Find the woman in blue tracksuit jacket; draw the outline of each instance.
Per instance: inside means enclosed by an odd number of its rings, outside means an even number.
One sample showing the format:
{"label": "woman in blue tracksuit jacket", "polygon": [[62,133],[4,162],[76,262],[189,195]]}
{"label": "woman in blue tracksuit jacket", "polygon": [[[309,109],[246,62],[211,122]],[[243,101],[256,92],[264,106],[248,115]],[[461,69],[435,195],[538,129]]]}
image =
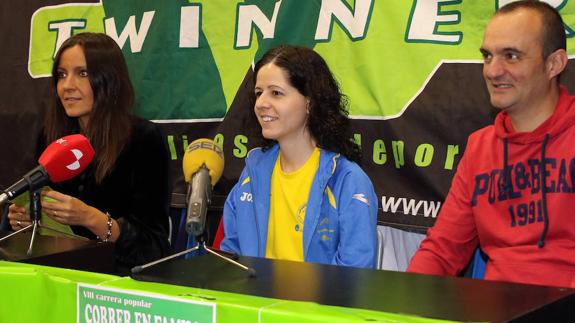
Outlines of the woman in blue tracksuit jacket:
{"label": "woman in blue tracksuit jacket", "polygon": [[263,148],[252,149],[246,159],[246,165],[237,183],[229,194],[225,204],[223,217],[224,233],[221,249],[243,255],[265,257],[270,211],[271,182],[276,160],[280,158],[283,172],[290,166],[290,161],[298,161],[291,170],[298,169],[309,159],[313,151],[319,148],[319,165],[313,178],[307,202],[303,227],[303,257],[305,261],[368,268],[374,268],[377,244],[376,224],[377,218],[377,199],[370,179],[353,160],[359,160],[359,147],[352,141],[345,99],[324,60],[311,49],[294,46],[280,46],[267,52],[254,68],[255,88],[254,115],[258,122],[256,128],[263,141]]}

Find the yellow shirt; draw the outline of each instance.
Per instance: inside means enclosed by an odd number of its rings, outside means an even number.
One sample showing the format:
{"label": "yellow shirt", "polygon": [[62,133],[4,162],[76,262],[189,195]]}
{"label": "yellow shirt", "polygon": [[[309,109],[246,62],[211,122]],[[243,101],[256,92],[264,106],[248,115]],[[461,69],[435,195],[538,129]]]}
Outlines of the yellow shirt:
{"label": "yellow shirt", "polygon": [[319,166],[320,154],[320,148],[315,148],[314,152],[301,168],[291,173],[285,173],[281,168],[280,157],[277,158],[273,171],[271,181],[270,214],[269,213],[267,240],[266,247],[266,257],[269,258],[304,261],[303,246],[303,229],[307,203],[314,176]]}

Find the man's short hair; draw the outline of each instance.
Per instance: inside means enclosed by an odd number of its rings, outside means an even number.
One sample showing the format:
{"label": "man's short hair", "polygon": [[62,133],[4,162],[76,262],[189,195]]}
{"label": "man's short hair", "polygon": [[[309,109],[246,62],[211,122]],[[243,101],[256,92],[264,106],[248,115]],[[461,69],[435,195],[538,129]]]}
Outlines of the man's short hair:
{"label": "man's short hair", "polygon": [[546,59],[550,54],[559,49],[566,49],[566,36],[563,21],[557,10],[546,2],[534,0],[522,0],[518,1],[512,2],[497,10],[496,15],[499,14],[511,13],[519,9],[530,9],[535,11],[540,14],[543,29],[540,35],[542,43],[542,49],[543,58]]}

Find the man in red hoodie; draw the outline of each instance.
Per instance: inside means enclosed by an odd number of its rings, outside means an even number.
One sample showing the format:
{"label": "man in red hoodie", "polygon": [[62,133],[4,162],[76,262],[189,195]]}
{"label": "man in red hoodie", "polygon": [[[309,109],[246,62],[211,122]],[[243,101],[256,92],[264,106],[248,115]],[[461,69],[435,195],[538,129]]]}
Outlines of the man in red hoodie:
{"label": "man in red hoodie", "polygon": [[517,1],[500,8],[487,25],[481,49],[484,59],[483,73],[492,105],[501,110],[493,125],[483,128],[470,135],[465,153],[460,162],[450,190],[437,221],[413,258],[407,271],[440,275],[456,275],[465,267],[478,245],[488,257],[485,279],[522,283],[569,287],[575,287],[575,99],[559,83],[559,75],[565,69],[567,62],[565,30],[561,18],[555,9],[544,2],[532,1]]}

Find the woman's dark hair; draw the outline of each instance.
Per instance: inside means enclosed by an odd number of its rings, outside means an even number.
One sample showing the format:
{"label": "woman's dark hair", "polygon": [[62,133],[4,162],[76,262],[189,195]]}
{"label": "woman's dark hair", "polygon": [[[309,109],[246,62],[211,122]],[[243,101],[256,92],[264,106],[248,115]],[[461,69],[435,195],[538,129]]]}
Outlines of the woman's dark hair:
{"label": "woman's dark hair", "polygon": [[[66,40],[59,49],[54,59],[52,74],[54,92],[53,97],[53,103],[49,108],[45,119],[44,134],[47,142],[51,142],[60,137],[70,134],[83,132],[89,139],[96,152],[94,161],[96,182],[100,183],[106,175],[111,172],[120,153],[129,140],[132,130],[131,121],[134,102],[134,89],[129,77],[128,69],[122,52],[114,40],[105,34],[97,33],[80,33]],[[58,70],[62,53],[66,50],[75,46],[80,46],[83,50],[87,66],[88,75],[94,98],[93,106],[86,129],[80,129],[79,118],[67,116],[57,93]]]}
{"label": "woman's dark hair", "polygon": [[[273,64],[281,68],[287,73],[290,84],[309,100],[309,114],[307,126],[318,147],[343,155],[348,159],[359,163],[361,158],[359,146],[353,141],[350,128],[350,122],[347,109],[347,97],[340,92],[339,86],[326,63],[321,56],[311,49],[304,47],[288,45],[282,45],[267,51],[254,67],[254,85],[259,71],[266,64]],[[263,139],[260,125],[258,123],[259,139],[263,141],[264,148],[270,147],[276,141]],[[253,102],[255,102],[255,93],[251,92]],[[252,112],[252,118],[257,118]]]}

